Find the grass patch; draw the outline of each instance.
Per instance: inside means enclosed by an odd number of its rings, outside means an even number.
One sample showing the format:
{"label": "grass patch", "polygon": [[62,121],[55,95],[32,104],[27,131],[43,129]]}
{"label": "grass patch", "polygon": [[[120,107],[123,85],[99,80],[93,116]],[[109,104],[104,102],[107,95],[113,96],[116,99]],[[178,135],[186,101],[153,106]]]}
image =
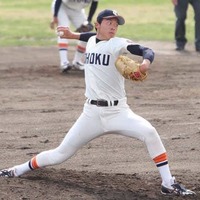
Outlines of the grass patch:
{"label": "grass patch", "polygon": [[[36,46],[45,45],[56,45],[56,36],[54,31],[48,27],[52,17],[51,8],[51,0],[39,0],[35,1],[29,0],[22,0],[18,1],[14,0],[8,0],[6,1],[0,1],[0,21],[1,25],[0,34],[0,46],[16,46],[31,45]],[[126,37],[136,41],[139,40],[149,40],[174,41],[174,28],[175,18],[172,3],[168,1],[152,0],[124,0],[122,5],[121,0],[101,0],[93,21],[95,21],[98,12],[106,8],[116,9],[126,20],[126,25],[119,27],[118,36]],[[193,11],[190,5],[188,13],[188,18],[186,22],[188,41],[194,41],[194,30]],[[85,11],[89,11],[87,7]]]}

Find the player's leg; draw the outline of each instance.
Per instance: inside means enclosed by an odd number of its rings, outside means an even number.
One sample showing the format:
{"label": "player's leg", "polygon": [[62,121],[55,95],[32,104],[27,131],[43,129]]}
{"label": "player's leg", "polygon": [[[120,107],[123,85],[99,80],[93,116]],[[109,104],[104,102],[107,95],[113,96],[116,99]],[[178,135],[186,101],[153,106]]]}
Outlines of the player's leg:
{"label": "player's leg", "polygon": [[[60,66],[61,72],[67,72],[70,68],[70,64],[68,58],[68,50],[69,44],[68,39],[63,39],[58,36],[57,39],[58,48],[59,52],[60,62]],[[61,4],[58,14],[58,26],[62,26],[69,27],[70,25],[70,20],[68,14],[68,8],[64,5],[66,4]]]}
{"label": "player's leg", "polygon": [[196,51],[200,52],[200,1],[198,0],[193,0],[192,2],[191,0],[192,7],[193,5],[194,12],[195,28],[195,45]]}
{"label": "player's leg", "polygon": [[[85,51],[86,47],[86,42],[79,41],[77,44],[75,54],[73,60],[73,67],[77,69],[84,70],[84,64],[83,64],[85,59],[84,56]],[[87,21],[87,17],[86,16],[85,11],[83,8],[80,13],[80,11],[75,12],[74,10],[74,13],[71,22],[72,20],[72,23],[76,29],[80,27],[83,23]]]}
{"label": "player's leg", "polygon": [[187,12],[189,1],[190,0],[186,0],[182,1],[178,1],[178,3],[174,8],[175,13],[176,17],[175,31],[175,35],[176,45],[177,46],[176,50],[183,50],[187,41],[186,36],[186,32],[185,21],[187,16]]}
{"label": "player's leg", "polygon": [[[99,120],[98,115],[98,111],[90,111],[96,108],[94,107],[86,105],[85,104],[84,111],[71,128],[68,132],[63,140],[59,146],[55,149],[45,152],[42,153],[37,156],[37,162],[40,167],[44,167],[47,165],[54,165],[59,164],[67,160],[72,156],[82,147],[95,138],[98,137],[103,134],[103,129]],[[43,158],[45,157],[46,159]]]}
{"label": "player's leg", "polygon": [[84,65],[85,57],[85,53],[84,55],[86,48],[86,42],[81,41],[80,40],[77,44],[75,53],[74,58],[72,62],[72,66],[76,69],[80,70],[84,70]]}
{"label": "player's leg", "polygon": [[[139,116],[134,113],[128,108],[126,109],[119,109],[117,114],[113,118],[109,118],[109,114],[107,120],[107,129],[114,132],[115,130],[119,134],[130,137],[139,139],[145,143],[149,153],[152,159],[156,165],[160,173],[162,181],[161,192],[166,195],[174,194],[177,195],[192,195],[196,194],[193,191],[183,188],[180,184],[176,183],[174,177],[172,177],[169,166],[168,161],[166,150],[155,128],[145,119]],[[113,111],[116,112],[116,110]]]}
{"label": "player's leg", "polygon": [[[156,164],[158,168],[162,165],[163,166],[168,163],[167,162],[167,157],[166,150],[155,128],[146,120],[140,116],[133,113],[129,108],[120,110],[120,108],[118,112],[113,118],[109,119],[109,123],[107,123],[107,129],[111,131],[117,131],[117,133],[126,136],[138,139],[144,142],[152,159],[153,159]],[[167,181],[172,178],[170,172],[169,174],[169,170],[167,174],[160,174],[162,175],[164,180],[167,179]]]}
{"label": "player's leg", "polygon": [[103,133],[103,129],[99,120],[97,107],[86,104],[84,108],[84,111],[69,131],[61,143],[57,148],[46,151],[44,151],[33,157],[31,160],[19,165],[17,165],[5,171],[0,171],[0,176],[5,176],[5,173],[10,173],[11,176],[20,176],[27,172],[28,172],[35,169],[44,167],[52,165],[56,165],[61,163],[67,160],[72,156],[83,146],[93,139],[98,137],[102,135]]}

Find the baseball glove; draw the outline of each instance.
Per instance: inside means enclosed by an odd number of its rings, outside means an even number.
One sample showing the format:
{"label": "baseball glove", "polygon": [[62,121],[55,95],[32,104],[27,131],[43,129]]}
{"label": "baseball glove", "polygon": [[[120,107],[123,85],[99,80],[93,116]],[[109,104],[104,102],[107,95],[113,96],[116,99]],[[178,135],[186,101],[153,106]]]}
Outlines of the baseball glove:
{"label": "baseball glove", "polygon": [[142,74],[139,67],[140,65],[140,63],[126,56],[122,55],[120,55],[117,59],[115,63],[115,65],[117,69],[122,75],[125,79],[129,79],[135,81],[142,81],[147,77],[147,73],[143,74],[143,72]]}
{"label": "baseball glove", "polygon": [[86,24],[83,24],[78,28],[74,31],[76,32],[80,32],[78,33],[85,32],[89,32],[93,30],[94,26],[90,23]]}

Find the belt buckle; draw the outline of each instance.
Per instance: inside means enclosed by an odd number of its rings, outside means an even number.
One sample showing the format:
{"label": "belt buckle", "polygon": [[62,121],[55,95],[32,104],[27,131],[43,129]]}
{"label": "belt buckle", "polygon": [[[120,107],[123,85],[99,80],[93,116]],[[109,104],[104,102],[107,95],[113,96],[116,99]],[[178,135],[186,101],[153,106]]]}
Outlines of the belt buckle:
{"label": "belt buckle", "polygon": [[[98,99],[100,100],[97,100],[97,105],[96,106],[100,107],[104,106],[103,107],[106,105],[107,101],[102,99]],[[104,105],[104,103],[105,103],[105,104]]]}
{"label": "belt buckle", "polygon": [[101,104],[102,100],[97,100],[96,102],[96,106],[101,107]]}

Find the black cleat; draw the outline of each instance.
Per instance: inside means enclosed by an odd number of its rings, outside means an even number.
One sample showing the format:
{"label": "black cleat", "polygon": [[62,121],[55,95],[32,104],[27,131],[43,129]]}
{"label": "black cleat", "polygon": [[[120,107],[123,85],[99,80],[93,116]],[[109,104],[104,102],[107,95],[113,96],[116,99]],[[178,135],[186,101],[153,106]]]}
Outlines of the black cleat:
{"label": "black cleat", "polygon": [[76,69],[83,71],[84,69],[84,63],[80,62],[73,62],[73,68]]}
{"label": "black cleat", "polygon": [[0,170],[0,177],[6,177],[10,178],[15,177],[14,169],[2,169],[4,170]]}
{"label": "black cleat", "polygon": [[70,71],[72,67],[71,66],[68,62],[67,64],[61,65],[60,68],[61,73],[65,74],[68,73],[69,69]]}
{"label": "black cleat", "polygon": [[171,185],[172,189],[166,187],[162,185],[161,188],[161,192],[163,195],[170,196],[174,195],[175,196],[185,196],[192,195],[196,195],[196,193],[190,190],[185,188],[184,186],[177,183],[175,183]]}

